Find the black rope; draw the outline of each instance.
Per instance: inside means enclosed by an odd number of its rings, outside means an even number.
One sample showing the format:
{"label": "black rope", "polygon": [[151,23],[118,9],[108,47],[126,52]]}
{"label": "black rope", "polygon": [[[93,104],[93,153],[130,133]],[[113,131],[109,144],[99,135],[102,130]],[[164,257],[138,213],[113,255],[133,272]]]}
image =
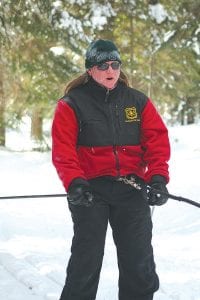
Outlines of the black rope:
{"label": "black rope", "polygon": [[[0,200],[13,199],[19,199],[36,198],[52,198],[61,197],[65,197],[68,195],[66,194],[40,194],[36,195],[27,195],[9,196],[2,196],[1,195]],[[184,197],[178,196],[155,189],[149,186],[148,185],[148,189],[157,194],[160,194],[165,195],[169,198],[179,201],[185,202],[192,205],[197,207],[200,208],[200,203],[194,201]]]}

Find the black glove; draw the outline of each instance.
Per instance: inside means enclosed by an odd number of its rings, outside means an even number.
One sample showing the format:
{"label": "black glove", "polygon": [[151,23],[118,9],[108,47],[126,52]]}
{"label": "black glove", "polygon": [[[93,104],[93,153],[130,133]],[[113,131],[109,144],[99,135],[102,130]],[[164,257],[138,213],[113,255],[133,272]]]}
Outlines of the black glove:
{"label": "black glove", "polygon": [[[168,199],[168,195],[167,197],[168,191],[166,185],[166,179],[162,176],[158,175],[154,175],[151,180],[150,184],[150,188],[148,194],[148,201],[149,205],[155,205],[160,206],[166,203]],[[166,193],[167,194],[164,194],[157,192],[156,190]],[[155,188],[155,192],[154,190]]]}
{"label": "black glove", "polygon": [[90,187],[89,182],[81,178],[77,178],[73,180],[69,187],[68,193],[67,195],[67,199],[69,203],[69,204],[76,205],[80,205],[88,207],[92,205],[93,203],[93,195],[92,195]]}

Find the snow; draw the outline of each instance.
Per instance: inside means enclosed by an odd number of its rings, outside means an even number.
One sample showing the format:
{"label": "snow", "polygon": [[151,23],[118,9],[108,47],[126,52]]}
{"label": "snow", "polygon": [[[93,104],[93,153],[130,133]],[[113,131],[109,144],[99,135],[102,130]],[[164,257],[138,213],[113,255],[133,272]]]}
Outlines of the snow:
{"label": "snow", "polygon": [[155,19],[158,24],[160,24],[165,20],[168,15],[166,11],[165,10],[163,5],[159,3],[158,3],[154,5],[150,5],[149,8],[150,15]]}
{"label": "snow", "polygon": [[59,55],[63,55],[65,51],[64,47],[60,46],[56,46],[54,47],[50,47],[52,48],[48,49],[54,53],[54,55],[59,56]]}
{"label": "snow", "polygon": [[[72,233],[72,226],[71,217],[67,207],[67,202],[65,198],[41,198],[37,199],[0,200],[0,300],[58,300],[65,280],[65,271],[70,252]],[[200,209],[191,205],[170,199],[166,205],[155,209],[153,215],[153,242],[156,264],[161,284],[160,289],[155,295],[154,300],[200,300]],[[0,181],[1,185],[0,195],[10,195],[63,193],[64,190],[51,163],[51,156],[50,152],[45,153],[31,152],[26,149],[27,139],[22,139],[19,131],[17,135],[10,131],[8,135],[8,148],[0,148]],[[199,137],[200,125],[191,125],[187,126],[178,126],[169,128],[172,147],[172,157],[170,163],[171,180],[168,187],[171,193],[199,201],[200,196],[198,175],[200,164],[200,142]],[[117,300],[117,289],[118,273],[115,249],[110,228],[107,235],[104,260],[97,297],[97,300]],[[10,150],[15,146],[15,151]],[[19,151],[20,148],[27,151]]]}

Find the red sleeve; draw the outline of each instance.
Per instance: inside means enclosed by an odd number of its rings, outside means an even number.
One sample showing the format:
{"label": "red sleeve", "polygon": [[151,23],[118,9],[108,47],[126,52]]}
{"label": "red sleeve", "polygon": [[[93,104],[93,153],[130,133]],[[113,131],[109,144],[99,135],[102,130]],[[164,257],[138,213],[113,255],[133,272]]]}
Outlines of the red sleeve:
{"label": "red sleeve", "polygon": [[144,150],[144,154],[143,158],[147,166],[147,170],[145,176],[146,176],[146,180],[148,183],[153,175],[161,175],[165,177],[168,183],[169,180],[168,163],[170,156],[170,147],[168,135],[168,131],[161,117],[153,104],[149,98],[147,103],[142,113],[142,128],[141,126],[142,134],[142,138],[141,143]]}
{"label": "red sleeve", "polygon": [[78,124],[76,116],[73,109],[65,102],[61,99],[58,103],[56,108],[52,126],[52,159],[53,163],[62,182],[66,190],[67,190],[72,180],[78,177],[86,179],[84,173],[80,166],[79,161],[77,154],[76,148],[77,144],[78,128]]}

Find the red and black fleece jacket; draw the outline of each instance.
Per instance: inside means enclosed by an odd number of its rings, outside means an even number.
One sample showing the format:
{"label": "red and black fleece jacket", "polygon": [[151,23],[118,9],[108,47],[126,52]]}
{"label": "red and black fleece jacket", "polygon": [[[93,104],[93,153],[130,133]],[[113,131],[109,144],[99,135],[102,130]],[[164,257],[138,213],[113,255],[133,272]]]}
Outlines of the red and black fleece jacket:
{"label": "red and black fleece jacket", "polygon": [[67,191],[70,184],[75,178],[91,179],[97,177],[109,175],[112,176],[124,176],[130,174],[135,174],[149,183],[153,175],[161,175],[169,182],[168,166],[168,162],[170,155],[170,148],[167,129],[152,102],[142,93],[119,82],[117,86],[110,91],[99,85],[91,78],[86,84],[76,87],[58,101],[53,121],[52,130],[52,157],[53,163],[64,186]]}

